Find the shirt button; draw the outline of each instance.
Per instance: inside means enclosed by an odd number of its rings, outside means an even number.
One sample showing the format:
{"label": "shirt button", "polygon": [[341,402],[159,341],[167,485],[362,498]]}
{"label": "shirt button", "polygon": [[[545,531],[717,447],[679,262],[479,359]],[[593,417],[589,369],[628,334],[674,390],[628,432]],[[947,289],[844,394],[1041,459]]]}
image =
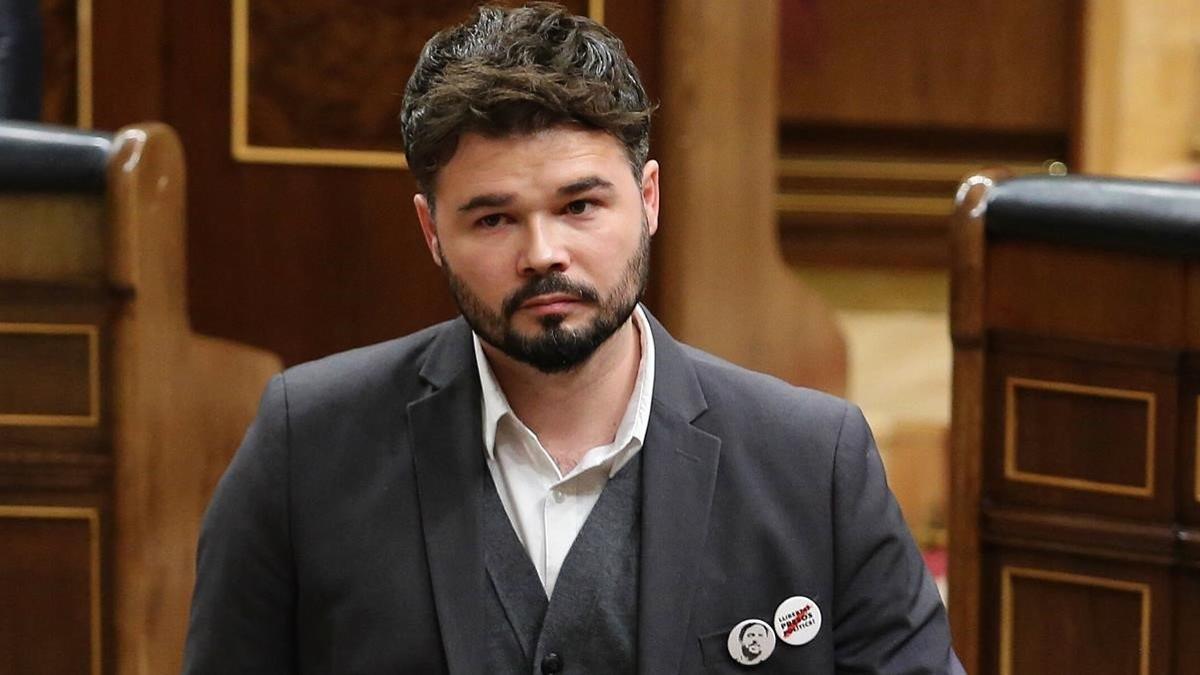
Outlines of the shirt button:
{"label": "shirt button", "polygon": [[560,504],[564,502],[565,496],[561,491],[557,490],[552,490],[551,495],[554,502]]}
{"label": "shirt button", "polygon": [[555,652],[551,652],[544,657],[541,666],[541,672],[548,675],[562,672],[563,668],[563,658]]}

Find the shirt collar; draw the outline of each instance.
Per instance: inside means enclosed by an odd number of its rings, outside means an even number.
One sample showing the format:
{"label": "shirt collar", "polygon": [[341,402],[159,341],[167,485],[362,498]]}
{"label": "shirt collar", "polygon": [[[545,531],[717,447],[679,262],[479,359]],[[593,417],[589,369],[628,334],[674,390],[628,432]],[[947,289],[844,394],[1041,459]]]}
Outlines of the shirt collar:
{"label": "shirt collar", "polygon": [[[634,308],[632,319],[638,331],[641,349],[638,373],[634,389],[614,438],[614,445],[622,449],[635,439],[639,445],[644,442],[653,395],[655,356],[654,342],[649,323],[640,304]],[[485,452],[489,460],[494,458],[496,428],[504,417],[511,415],[516,418],[496,378],[483,350],[481,340],[473,331],[472,335],[482,394],[482,427]]]}

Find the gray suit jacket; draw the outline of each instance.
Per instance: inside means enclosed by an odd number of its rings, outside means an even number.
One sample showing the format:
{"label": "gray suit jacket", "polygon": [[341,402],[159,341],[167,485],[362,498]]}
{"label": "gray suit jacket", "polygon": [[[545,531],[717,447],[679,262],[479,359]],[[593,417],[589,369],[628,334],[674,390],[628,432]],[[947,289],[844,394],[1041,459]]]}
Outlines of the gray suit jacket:
{"label": "gray suit jacket", "polygon": [[[290,369],[270,382],[255,422],[213,497],[203,525],[184,671],[191,674],[284,673],[485,673],[480,502],[487,471],[482,447],[479,386],[469,329],[460,318],[409,336]],[[796,594],[815,600],[824,619],[816,638],[802,647],[778,643],[773,656],[752,670],[764,673],[958,673],[943,607],[886,483],[880,459],[861,413],[846,402],[748,371],[676,342],[652,318],[657,360],[652,412],[644,448],[638,652],[640,674],[746,672],[726,652],[727,633],[744,618],[772,619],[778,603]]]}

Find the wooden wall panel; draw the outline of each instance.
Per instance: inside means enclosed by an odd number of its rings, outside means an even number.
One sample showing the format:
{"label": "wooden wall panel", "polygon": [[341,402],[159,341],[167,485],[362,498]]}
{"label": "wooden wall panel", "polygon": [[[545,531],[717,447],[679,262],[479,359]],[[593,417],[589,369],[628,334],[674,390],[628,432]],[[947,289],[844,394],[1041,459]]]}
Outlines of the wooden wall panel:
{"label": "wooden wall panel", "polygon": [[[473,0],[448,0],[436,3],[355,2],[256,0],[233,3],[235,13],[244,12],[248,43],[248,72],[234,72],[234,78],[246,77],[248,94],[243,110],[234,109],[234,116],[246,115],[247,145],[311,149],[361,150],[403,152],[396,119],[406,83],[426,40],[439,30],[467,19],[477,3]],[[576,0],[566,3],[573,12],[587,14],[587,0]]]}
{"label": "wooden wall panel", "polygon": [[[113,131],[130,124],[153,120],[166,121],[164,78],[168,59],[173,58],[179,48],[166,35],[165,15],[168,9],[168,0],[89,0],[100,4],[92,11],[92,70],[94,82],[92,100],[93,126],[98,129]],[[210,41],[217,42],[227,31],[226,26],[193,26],[194,31],[205,33]],[[203,99],[203,90],[187,92],[187,100],[194,106],[218,106],[223,102]],[[209,45],[204,48],[207,58],[219,60],[222,54],[211,52],[217,45]]]}
{"label": "wooden wall panel", "polygon": [[1080,0],[989,0],[965,3],[942,0],[891,3],[862,0],[782,0],[779,91],[780,152],[778,209],[784,252],[790,263],[805,266],[939,268],[947,264],[946,227],[959,180],[988,167],[1013,167],[1019,173],[1063,172],[1074,160],[1072,143],[1079,119],[1081,38],[1085,3]]}
{"label": "wooden wall panel", "polygon": [[780,114],[783,121],[883,127],[933,126],[1015,131],[1064,131],[1068,127],[1075,96],[1075,42],[1079,13],[1077,0],[991,0],[969,3],[939,0],[893,3],[870,0],[782,0],[781,86]]}
{"label": "wooden wall panel", "polygon": [[453,314],[452,303],[422,241],[410,201],[414,186],[407,171],[237,163],[229,154],[230,125],[231,3],[172,3],[165,31],[178,58],[170,59],[164,74],[165,119],[179,130],[187,154],[189,175],[188,212],[189,297],[193,327],[200,332],[234,339],[277,351],[288,364],[407,333]]}

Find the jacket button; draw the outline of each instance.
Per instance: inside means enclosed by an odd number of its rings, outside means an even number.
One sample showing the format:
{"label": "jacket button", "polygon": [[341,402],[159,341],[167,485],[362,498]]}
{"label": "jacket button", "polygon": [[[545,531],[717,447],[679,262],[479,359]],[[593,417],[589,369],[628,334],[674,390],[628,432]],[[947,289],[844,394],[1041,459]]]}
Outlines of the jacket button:
{"label": "jacket button", "polygon": [[543,674],[549,675],[562,672],[563,668],[563,660],[561,656],[555,652],[551,652],[544,657],[541,664],[541,670]]}

